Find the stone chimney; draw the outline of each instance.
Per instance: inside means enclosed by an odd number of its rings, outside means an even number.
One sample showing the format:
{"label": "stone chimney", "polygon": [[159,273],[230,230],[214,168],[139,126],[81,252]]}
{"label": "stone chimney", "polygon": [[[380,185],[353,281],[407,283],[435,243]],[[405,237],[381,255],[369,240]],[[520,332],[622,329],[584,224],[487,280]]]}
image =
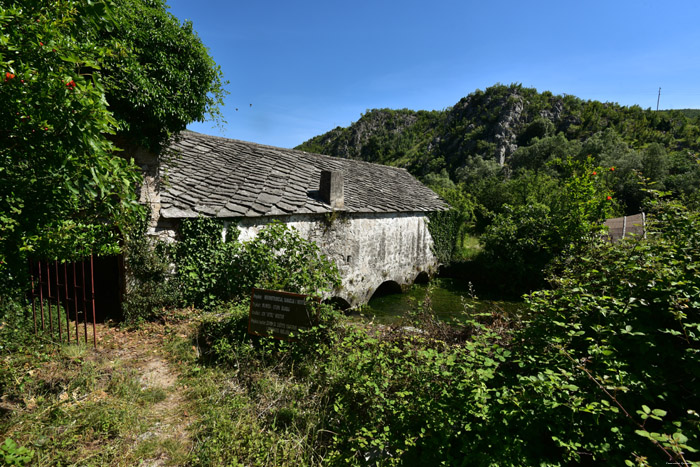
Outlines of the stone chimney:
{"label": "stone chimney", "polygon": [[334,209],[344,209],[344,185],[342,172],[338,171],[327,171],[323,170],[321,174],[319,193],[322,200]]}

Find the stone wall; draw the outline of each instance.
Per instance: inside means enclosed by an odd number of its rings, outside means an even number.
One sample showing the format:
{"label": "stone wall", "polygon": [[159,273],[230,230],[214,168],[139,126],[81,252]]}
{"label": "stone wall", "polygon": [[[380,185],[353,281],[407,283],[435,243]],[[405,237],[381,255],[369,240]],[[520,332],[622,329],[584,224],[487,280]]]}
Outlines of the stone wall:
{"label": "stone wall", "polygon": [[[239,228],[239,241],[246,241],[255,237],[261,228],[276,220],[283,222],[299,231],[302,236],[317,243],[325,255],[335,261],[341,274],[342,284],[332,295],[344,300],[352,307],[367,303],[377,288],[384,282],[393,281],[402,286],[410,286],[423,271],[431,277],[437,270],[438,262],[432,251],[433,241],[427,227],[428,219],[424,213],[362,214],[347,215],[339,213],[335,219],[322,215],[301,215],[232,219],[225,222],[226,229]],[[178,220],[161,218],[149,228],[148,234],[167,242],[176,241]]]}
{"label": "stone wall", "polygon": [[423,213],[363,214],[346,215],[340,212],[333,216],[313,215],[297,215],[276,217],[242,218],[226,223],[227,227],[236,226],[240,231],[239,240],[244,241],[252,239],[262,227],[277,219],[299,231],[302,236],[317,243],[323,252],[337,263],[342,279],[342,286],[333,294],[354,306],[366,303],[381,284],[391,280],[402,286],[412,285],[419,273],[425,272],[431,275],[437,270],[437,260],[432,252],[432,238],[427,227],[427,216]]}
{"label": "stone wall", "polygon": [[[225,219],[227,228],[236,225],[241,231],[239,239],[243,241],[252,239],[262,227],[277,220],[297,229],[303,237],[314,241],[319,245],[323,253],[336,262],[342,277],[342,286],[333,296],[344,299],[351,306],[364,305],[383,282],[392,281],[402,286],[411,285],[422,272],[431,275],[437,270],[438,262],[432,251],[433,240],[427,228],[428,218],[423,212],[403,213],[349,213],[339,210],[326,214],[303,214],[284,216],[252,217]],[[166,242],[177,241],[180,219],[161,217],[161,188],[168,185],[167,175],[161,178],[158,170],[159,164],[158,158],[148,151],[133,148],[126,152],[141,167],[144,177],[140,188],[140,201],[151,211],[147,235]]]}

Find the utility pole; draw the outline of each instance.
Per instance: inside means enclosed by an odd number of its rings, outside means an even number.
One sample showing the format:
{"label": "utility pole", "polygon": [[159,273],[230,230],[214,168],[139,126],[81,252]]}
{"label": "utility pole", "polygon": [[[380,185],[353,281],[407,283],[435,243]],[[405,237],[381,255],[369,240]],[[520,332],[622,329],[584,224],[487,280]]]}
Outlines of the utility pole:
{"label": "utility pole", "polygon": [[661,91],[661,87],[659,87],[658,95],[657,100],[657,105],[656,110],[658,113],[659,108],[660,96]]}

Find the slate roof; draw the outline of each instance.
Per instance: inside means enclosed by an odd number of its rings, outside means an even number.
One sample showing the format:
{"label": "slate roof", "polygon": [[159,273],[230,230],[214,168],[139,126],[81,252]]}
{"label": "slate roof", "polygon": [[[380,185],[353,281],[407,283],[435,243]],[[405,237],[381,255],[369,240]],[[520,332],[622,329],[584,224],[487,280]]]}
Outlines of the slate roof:
{"label": "slate roof", "polygon": [[160,166],[161,175],[165,175],[164,187],[161,193],[161,216],[168,218],[196,217],[200,215],[223,218],[252,217],[331,212],[332,208],[318,197],[321,170],[343,171],[345,212],[354,213],[428,212],[448,209],[448,205],[433,192],[422,184],[404,169],[257,144],[185,131],[170,147],[172,156]]}

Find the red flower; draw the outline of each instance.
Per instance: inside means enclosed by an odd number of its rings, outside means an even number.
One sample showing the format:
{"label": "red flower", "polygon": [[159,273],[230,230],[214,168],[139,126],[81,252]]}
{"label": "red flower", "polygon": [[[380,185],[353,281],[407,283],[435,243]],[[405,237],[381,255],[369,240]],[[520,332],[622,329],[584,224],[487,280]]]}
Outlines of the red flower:
{"label": "red flower", "polygon": [[16,75],[12,74],[14,73],[6,72],[6,76],[5,81],[7,81],[16,77],[14,76]]}
{"label": "red flower", "polygon": [[71,90],[72,90],[76,87],[76,83],[72,80],[70,81],[65,85]]}
{"label": "red flower", "polygon": [[611,171],[615,171],[615,167],[611,167],[610,170]]}
{"label": "red flower", "polygon": [[594,170],[592,173],[593,176],[596,176],[597,174],[596,170],[595,172]]}
{"label": "red flower", "polygon": [[43,42],[39,42],[39,45],[42,46],[44,45]]}
{"label": "red flower", "polygon": [[612,199],[612,197],[611,196],[607,196],[606,200],[607,199],[609,201],[613,200]]}

